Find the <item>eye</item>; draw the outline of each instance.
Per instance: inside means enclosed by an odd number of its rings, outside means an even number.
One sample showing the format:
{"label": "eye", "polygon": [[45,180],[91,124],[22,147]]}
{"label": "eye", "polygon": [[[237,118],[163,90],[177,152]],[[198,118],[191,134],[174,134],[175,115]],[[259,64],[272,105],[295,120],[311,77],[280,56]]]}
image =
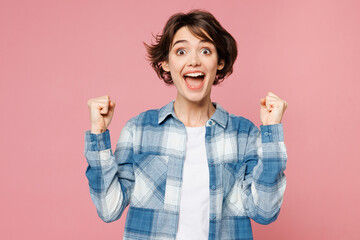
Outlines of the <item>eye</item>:
{"label": "eye", "polygon": [[207,54],[211,54],[211,53],[210,49],[206,48],[205,48],[201,50],[201,53]]}
{"label": "eye", "polygon": [[180,49],[176,51],[177,55],[182,55],[186,53],[184,49]]}

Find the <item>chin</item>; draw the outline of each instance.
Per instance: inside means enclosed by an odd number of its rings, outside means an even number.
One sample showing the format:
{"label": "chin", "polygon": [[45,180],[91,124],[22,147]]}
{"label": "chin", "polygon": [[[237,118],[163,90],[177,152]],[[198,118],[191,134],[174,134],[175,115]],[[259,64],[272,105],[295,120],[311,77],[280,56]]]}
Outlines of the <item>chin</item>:
{"label": "chin", "polygon": [[185,99],[189,101],[189,102],[198,103],[202,102],[206,100],[207,100],[207,95],[203,93],[199,92],[197,93],[193,93],[187,94],[185,95]]}

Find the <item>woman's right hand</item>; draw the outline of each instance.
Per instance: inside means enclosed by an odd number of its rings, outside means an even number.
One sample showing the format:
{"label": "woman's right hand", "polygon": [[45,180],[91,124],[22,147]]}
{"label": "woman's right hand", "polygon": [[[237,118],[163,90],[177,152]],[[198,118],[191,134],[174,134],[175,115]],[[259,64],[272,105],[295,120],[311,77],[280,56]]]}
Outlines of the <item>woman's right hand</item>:
{"label": "woman's right hand", "polygon": [[91,133],[98,134],[106,131],[112,119],[114,112],[115,104],[116,103],[110,100],[110,96],[106,95],[101,97],[90,99],[88,102],[88,106],[90,111],[91,129]]}

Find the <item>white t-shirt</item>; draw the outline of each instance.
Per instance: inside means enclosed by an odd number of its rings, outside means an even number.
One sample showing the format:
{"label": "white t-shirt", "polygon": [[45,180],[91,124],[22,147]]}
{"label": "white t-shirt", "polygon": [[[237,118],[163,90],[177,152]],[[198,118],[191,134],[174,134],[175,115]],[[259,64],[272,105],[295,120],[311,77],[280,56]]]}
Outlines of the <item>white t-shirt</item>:
{"label": "white t-shirt", "polygon": [[206,153],[205,140],[205,126],[203,127],[186,127],[187,135],[187,139],[186,154],[183,171],[183,177],[181,197],[179,217],[179,222],[177,236],[176,240],[201,240],[208,239],[209,229],[209,171]]}

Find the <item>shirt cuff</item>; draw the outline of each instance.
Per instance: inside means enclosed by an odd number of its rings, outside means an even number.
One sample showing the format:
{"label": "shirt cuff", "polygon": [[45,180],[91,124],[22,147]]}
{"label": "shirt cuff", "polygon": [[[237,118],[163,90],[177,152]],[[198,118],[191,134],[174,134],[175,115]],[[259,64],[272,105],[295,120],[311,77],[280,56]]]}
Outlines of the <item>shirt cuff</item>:
{"label": "shirt cuff", "polygon": [[267,125],[261,125],[260,127],[262,139],[262,143],[280,142],[284,142],[283,125],[283,124],[279,123],[281,124]]}
{"label": "shirt cuff", "polygon": [[111,148],[110,135],[108,128],[106,131],[98,134],[94,134],[89,130],[85,132],[85,151],[100,151],[104,150],[109,149]]}

